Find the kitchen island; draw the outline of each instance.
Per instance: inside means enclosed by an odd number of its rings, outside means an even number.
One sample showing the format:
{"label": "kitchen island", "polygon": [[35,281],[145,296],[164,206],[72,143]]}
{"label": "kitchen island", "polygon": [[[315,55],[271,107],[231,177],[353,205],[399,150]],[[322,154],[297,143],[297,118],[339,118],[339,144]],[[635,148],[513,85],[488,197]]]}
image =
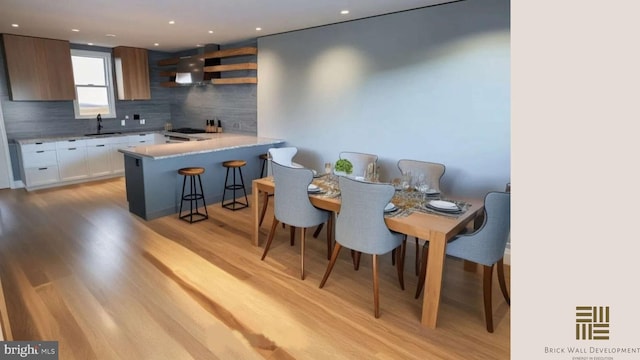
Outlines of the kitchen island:
{"label": "kitchen island", "polygon": [[118,150],[124,154],[125,164],[126,194],[129,205],[129,211],[147,220],[178,213],[180,207],[183,177],[178,174],[178,169],[186,167],[204,167],[205,173],[201,175],[206,203],[209,205],[222,201],[226,171],[221,162],[232,160],[245,160],[248,164],[242,168],[246,191],[250,193],[252,180],[260,176],[261,162],[259,155],[267,152],[268,148],[281,146],[285,141],[281,140],[231,133],[215,133],[213,134],[198,134],[196,141],[142,146]]}

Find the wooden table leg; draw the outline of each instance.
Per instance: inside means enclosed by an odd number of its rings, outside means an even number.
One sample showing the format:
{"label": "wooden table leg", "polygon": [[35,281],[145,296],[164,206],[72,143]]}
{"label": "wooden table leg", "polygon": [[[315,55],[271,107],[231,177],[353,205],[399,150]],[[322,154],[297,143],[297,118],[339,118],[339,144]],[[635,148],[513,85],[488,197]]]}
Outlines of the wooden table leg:
{"label": "wooden table leg", "polygon": [[423,298],[422,317],[422,324],[429,328],[436,328],[437,319],[439,308],[443,273],[445,257],[446,243],[445,234],[433,231],[429,235],[429,247],[426,276],[425,286]]}
{"label": "wooden table leg", "polygon": [[252,241],[254,246],[259,246],[259,225],[260,207],[258,206],[259,202],[259,195],[260,191],[258,186],[255,180],[252,183],[252,194],[253,222],[253,226]]}

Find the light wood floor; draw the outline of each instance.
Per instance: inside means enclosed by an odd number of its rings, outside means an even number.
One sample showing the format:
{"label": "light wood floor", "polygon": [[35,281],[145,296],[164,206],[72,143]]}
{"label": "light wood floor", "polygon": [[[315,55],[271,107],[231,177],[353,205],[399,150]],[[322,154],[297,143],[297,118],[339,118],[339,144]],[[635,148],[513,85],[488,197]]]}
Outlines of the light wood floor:
{"label": "light wood floor", "polygon": [[[110,180],[42,191],[0,190],[0,271],[13,340],[58,340],[62,359],[434,359],[508,359],[510,348],[510,312],[494,280],[494,310],[495,334],[486,333],[483,316],[481,274],[463,271],[462,263],[452,259],[447,260],[438,329],[424,329],[419,322],[422,301],[413,298],[417,279],[413,272],[413,247],[408,247],[405,273],[406,291],[400,290],[390,255],[382,256],[380,292],[381,318],[374,319],[370,257],[363,255],[360,271],[354,271],[348,251],[343,251],[325,287],[317,288],[327,265],[324,231],[318,239],[308,238],[306,263],[307,275],[305,281],[299,280],[299,241],[294,248],[288,245],[288,231],[281,228],[265,261],[260,261],[262,247],[253,247],[250,241],[251,209],[233,212],[222,208],[219,203],[208,206],[210,220],[190,225],[171,216],[147,222],[128,212],[123,179]],[[265,241],[272,216],[271,208],[261,230],[261,246]]]}

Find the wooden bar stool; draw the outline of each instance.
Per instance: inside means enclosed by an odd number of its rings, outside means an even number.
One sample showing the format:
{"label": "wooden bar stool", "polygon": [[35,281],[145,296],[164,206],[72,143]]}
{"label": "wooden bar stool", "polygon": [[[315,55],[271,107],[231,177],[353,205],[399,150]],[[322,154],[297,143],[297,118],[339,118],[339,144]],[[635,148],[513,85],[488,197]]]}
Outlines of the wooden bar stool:
{"label": "wooden bar stool", "polygon": [[[182,168],[178,170],[178,174],[183,175],[183,181],[182,194],[179,213],[179,218],[192,223],[208,219],[208,212],[206,206],[202,184],[200,175],[204,173],[204,168],[200,167],[190,167],[186,168]],[[188,200],[190,206],[190,212],[182,215],[183,203]],[[202,200],[202,205],[204,208],[205,214],[198,212],[198,200]],[[190,178],[190,188],[189,193],[185,193],[185,189],[187,178]],[[196,177],[199,185],[199,190],[196,186]],[[194,221],[194,215],[196,218]]]}
{"label": "wooden bar stool", "polygon": [[[226,173],[224,190],[221,204],[223,208],[224,207],[233,211],[248,207],[248,200],[244,184],[241,168],[246,165],[246,161],[242,160],[231,160],[223,162],[223,166],[227,169]],[[244,194],[245,199],[244,203],[237,200],[236,193],[237,190],[242,190]],[[225,203],[226,190],[232,191],[233,195],[233,200]],[[230,169],[233,169],[233,183],[228,185],[229,171]],[[238,173],[240,178],[240,183],[236,183],[236,169]]]}

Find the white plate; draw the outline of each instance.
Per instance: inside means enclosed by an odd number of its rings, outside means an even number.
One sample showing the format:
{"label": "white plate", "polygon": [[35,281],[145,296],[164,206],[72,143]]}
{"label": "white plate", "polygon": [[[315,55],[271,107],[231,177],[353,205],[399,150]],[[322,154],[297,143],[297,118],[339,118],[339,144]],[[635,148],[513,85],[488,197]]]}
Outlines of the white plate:
{"label": "white plate", "polygon": [[424,193],[428,195],[433,195],[441,193],[438,190],[434,189],[429,189],[429,190]]}
{"label": "white plate", "polygon": [[316,185],[312,184],[311,184],[308,187],[308,192],[318,192],[322,190]]}
{"label": "white plate", "polygon": [[430,202],[429,200],[429,205],[433,207],[438,209],[449,210],[459,210],[459,208],[455,203],[447,201],[439,200],[431,200]]}
{"label": "white plate", "polygon": [[385,212],[389,212],[395,210],[396,208],[395,204],[394,204],[390,202],[390,203],[387,204],[384,209]]}

